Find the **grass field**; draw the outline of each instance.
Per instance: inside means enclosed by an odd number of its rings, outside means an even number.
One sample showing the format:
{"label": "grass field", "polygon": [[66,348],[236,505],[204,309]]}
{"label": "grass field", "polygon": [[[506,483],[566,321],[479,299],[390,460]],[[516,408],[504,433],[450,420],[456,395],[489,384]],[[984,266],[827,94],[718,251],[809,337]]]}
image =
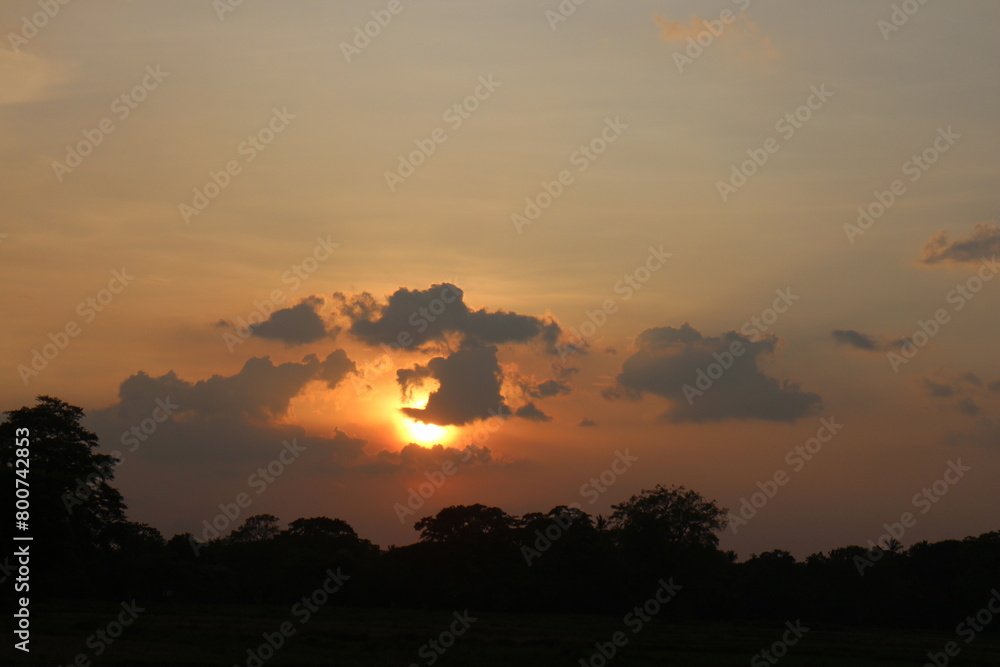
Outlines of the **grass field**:
{"label": "grass field", "polygon": [[[86,639],[115,619],[121,607],[78,604],[37,608],[30,661],[3,663],[14,665],[71,665],[80,653],[94,665],[248,665],[248,650],[263,644],[263,633],[274,633],[286,620],[295,631],[270,659],[253,665],[343,665],[368,667],[428,665],[434,650],[420,648],[449,628],[454,617],[447,612],[322,608],[304,624],[286,607],[148,607],[96,658],[96,640],[89,649]],[[782,638],[784,624],[674,624],[654,621],[635,634],[619,618],[566,615],[472,614],[478,619],[434,665],[523,667],[528,665],[577,666],[594,654],[596,642],[607,642],[617,630],[623,631],[629,640],[607,664],[618,666],[655,666],[714,667],[749,665],[756,654]],[[953,634],[903,631],[873,631],[812,626],[803,618],[810,631],[777,663],[787,667],[828,667],[923,666],[929,651],[940,652],[948,641],[962,641]],[[948,664],[1000,666],[1000,638],[984,636],[962,646],[961,654]]]}

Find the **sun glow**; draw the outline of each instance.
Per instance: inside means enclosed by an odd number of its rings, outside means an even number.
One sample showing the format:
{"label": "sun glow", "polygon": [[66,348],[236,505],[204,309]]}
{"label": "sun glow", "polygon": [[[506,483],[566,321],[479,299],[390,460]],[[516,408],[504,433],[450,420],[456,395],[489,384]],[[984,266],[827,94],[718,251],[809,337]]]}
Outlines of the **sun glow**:
{"label": "sun glow", "polygon": [[406,437],[412,442],[422,445],[431,445],[441,443],[448,438],[450,428],[444,427],[433,424],[427,424],[404,418],[402,424]]}

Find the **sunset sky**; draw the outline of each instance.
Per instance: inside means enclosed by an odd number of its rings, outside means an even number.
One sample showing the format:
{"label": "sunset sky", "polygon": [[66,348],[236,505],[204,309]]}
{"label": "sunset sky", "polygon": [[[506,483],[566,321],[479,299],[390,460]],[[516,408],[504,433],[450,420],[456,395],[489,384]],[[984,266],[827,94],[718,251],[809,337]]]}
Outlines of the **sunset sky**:
{"label": "sunset sky", "polygon": [[[116,479],[132,518],[172,534],[196,533],[241,492],[253,499],[242,515],[337,516],[380,545],[412,543],[414,521],[447,505],[481,502],[518,514],[576,502],[593,515],[656,483],[685,485],[734,511],[783,470],[788,478],[757,515],[721,539],[741,556],[779,547],[800,555],[875,539],[907,510],[918,515],[902,544],[996,531],[1000,467],[999,204],[1000,4],[986,0],[945,3],[842,2],[508,1],[95,1],[67,3],[13,0],[0,4],[0,270],[4,276],[1,408],[14,409],[45,393],[84,407],[105,451],[122,455]],[[400,520],[396,506],[443,467],[453,473],[414,514]],[[933,502],[916,499],[958,461],[969,470]],[[281,474],[264,485],[254,473],[282,456]],[[807,460],[795,451],[819,434],[827,442]]]}

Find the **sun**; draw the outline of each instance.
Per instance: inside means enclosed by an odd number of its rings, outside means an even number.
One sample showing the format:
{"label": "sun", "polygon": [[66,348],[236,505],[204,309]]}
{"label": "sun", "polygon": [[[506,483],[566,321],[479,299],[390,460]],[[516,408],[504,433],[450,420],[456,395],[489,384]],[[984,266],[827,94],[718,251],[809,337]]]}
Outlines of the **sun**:
{"label": "sun", "polygon": [[438,425],[419,422],[408,418],[401,418],[400,423],[404,436],[410,441],[423,446],[441,443],[448,438],[450,429]]}

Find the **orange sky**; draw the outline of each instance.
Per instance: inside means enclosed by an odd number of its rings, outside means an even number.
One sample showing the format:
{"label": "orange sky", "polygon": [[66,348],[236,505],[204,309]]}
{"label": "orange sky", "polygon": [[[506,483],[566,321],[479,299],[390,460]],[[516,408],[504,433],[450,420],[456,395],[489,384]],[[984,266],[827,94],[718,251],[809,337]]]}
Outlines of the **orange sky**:
{"label": "orange sky", "polygon": [[[995,353],[1000,289],[989,260],[997,254],[997,5],[989,1],[926,5],[895,26],[890,3],[633,2],[623,6],[589,1],[564,17],[554,2],[405,3],[386,19],[387,3],[245,2],[220,15],[210,2],[73,2],[40,19],[38,2],[16,0],[0,5],[0,269],[5,277],[2,405],[10,410],[48,393],[85,407],[107,450],[123,454],[118,480],[133,517],[167,533],[195,531],[238,493],[253,488],[253,513],[338,516],[381,545],[413,541],[412,522],[449,504],[483,502],[520,514],[578,501],[593,515],[656,483],[688,485],[734,511],[783,470],[789,479],[748,524],[722,538],[743,556],[775,547],[806,554],[875,538],[957,459],[973,468],[902,540],[957,538],[996,529],[1000,430],[1000,360]],[[258,494],[248,479],[293,439],[306,449]],[[396,506],[448,468],[444,483],[401,523]],[[807,462],[795,464],[826,418],[845,426]],[[593,485],[625,449],[639,459],[595,497]],[[444,285],[457,286],[461,298],[435,307]],[[157,400],[169,399],[180,406],[160,424]],[[385,348],[402,333],[417,341],[402,352]],[[265,323],[240,336],[246,321]]]}

